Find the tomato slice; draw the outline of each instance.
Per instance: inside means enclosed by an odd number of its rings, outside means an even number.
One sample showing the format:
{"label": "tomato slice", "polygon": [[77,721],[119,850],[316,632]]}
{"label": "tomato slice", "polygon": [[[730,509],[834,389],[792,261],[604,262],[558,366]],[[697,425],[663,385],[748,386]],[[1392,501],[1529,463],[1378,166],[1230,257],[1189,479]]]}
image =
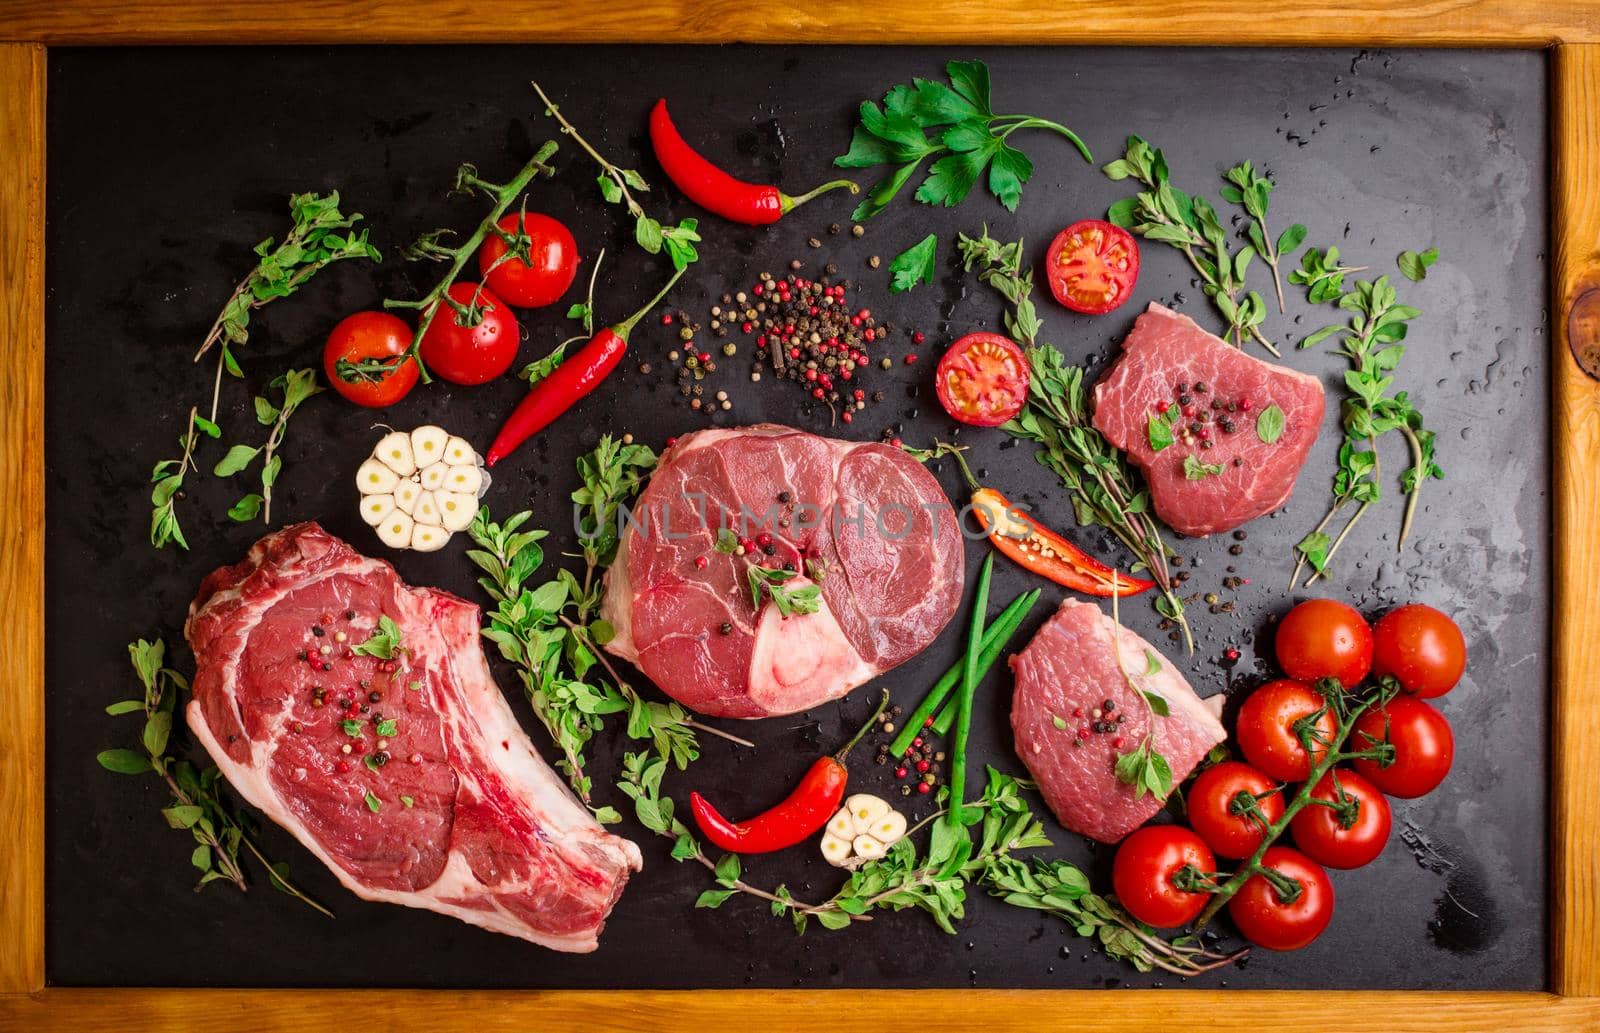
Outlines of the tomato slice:
{"label": "tomato slice", "polygon": [[970,425],[989,427],[999,426],[1014,417],[1025,404],[1030,377],[1030,368],[1022,349],[1008,337],[996,333],[976,332],[960,338],[943,355],[936,370],[936,389],[941,405],[952,418]]}
{"label": "tomato slice", "polygon": [[1140,266],[1139,250],[1133,237],[1127,231],[1108,222],[1093,219],[1076,222],[1060,232],[1051,244],[1046,256],[1047,276],[1052,293],[1061,304],[1076,312],[1093,315],[1108,313],[1126,302],[1136,285]]}

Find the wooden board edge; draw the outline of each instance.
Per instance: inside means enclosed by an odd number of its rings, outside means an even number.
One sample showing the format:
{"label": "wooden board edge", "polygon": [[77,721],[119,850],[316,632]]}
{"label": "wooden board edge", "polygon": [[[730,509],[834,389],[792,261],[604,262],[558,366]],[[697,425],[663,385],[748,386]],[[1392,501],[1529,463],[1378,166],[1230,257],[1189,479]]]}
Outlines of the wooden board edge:
{"label": "wooden board edge", "polygon": [[[618,1033],[691,1028],[697,1033],[746,1033],[753,1028],[792,1028],[798,1015],[826,1015],[841,1028],[881,1027],[884,1015],[902,1015],[923,1030],[970,1030],[976,1017],[988,1033],[1125,1033],[1129,1030],[1181,1028],[1186,1033],[1324,1033],[1333,1028],[1345,1033],[1450,1033],[1514,1029],[1522,1033],[1577,1033],[1600,1027],[1600,998],[1566,998],[1543,993],[1190,990],[1104,991],[889,990],[877,991],[521,991],[73,989],[51,988],[34,995],[0,997],[0,1028],[46,1033],[123,1033],[127,1031],[192,1031],[198,1014],[218,1028],[247,1028],[254,1033],[298,1033],[341,1016],[366,1028],[400,1028],[412,1033],[510,1033],[580,1031],[584,1033]],[[851,999],[841,1011],[840,993]]]}
{"label": "wooden board edge", "polygon": [[0,830],[0,930],[0,991],[32,991],[44,986],[44,845],[43,466],[44,306],[43,271],[46,49],[33,44],[0,44],[0,207],[0,493],[12,500],[12,518],[0,525]]}
{"label": "wooden board edge", "polygon": [[1553,502],[1555,571],[1552,688],[1552,989],[1567,995],[1600,996],[1600,798],[1595,795],[1595,774],[1600,771],[1600,742],[1593,733],[1600,724],[1600,616],[1589,581],[1600,560],[1600,383],[1582,371],[1573,354],[1600,350],[1600,44],[1558,46],[1553,55],[1551,145],[1553,158],[1552,225],[1554,264]]}
{"label": "wooden board edge", "polygon": [[610,8],[561,0],[497,0],[395,4],[379,0],[264,5],[246,0],[173,0],[154,6],[140,0],[7,0],[0,36],[52,45],[205,43],[740,42],[799,43],[1006,44],[1336,46],[1486,46],[1541,47],[1560,42],[1600,42],[1600,8],[1590,0],[1448,0],[1403,5],[1383,0],[1348,0],[1336,5],[1284,4],[1275,12],[1252,0],[1124,0],[1114,3],[1007,4],[994,1],[933,4],[912,0],[880,0],[869,5],[847,0],[755,7],[733,0],[656,0]]}

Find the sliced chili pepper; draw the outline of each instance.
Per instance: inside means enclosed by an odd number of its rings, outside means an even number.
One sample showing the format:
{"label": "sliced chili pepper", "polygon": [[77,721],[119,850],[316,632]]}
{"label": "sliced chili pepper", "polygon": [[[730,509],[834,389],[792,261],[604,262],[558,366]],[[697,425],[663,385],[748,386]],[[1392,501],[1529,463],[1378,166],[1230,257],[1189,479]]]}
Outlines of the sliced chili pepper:
{"label": "sliced chili pepper", "polygon": [[681,192],[700,207],[729,220],[750,225],[763,225],[775,222],[788,212],[827,191],[844,188],[855,194],[860,190],[854,182],[842,179],[831,181],[797,197],[784,194],[774,186],[750,183],[737,179],[713,164],[692,148],[677,130],[668,113],[665,100],[659,99],[649,117],[649,132],[656,157],[669,178]]}
{"label": "sliced chili pepper", "polygon": [[1100,597],[1129,597],[1155,588],[1155,582],[1125,574],[1091,556],[1060,535],[1040,525],[996,490],[979,486],[959,450],[942,446],[941,450],[955,456],[965,479],[972,489],[971,508],[981,527],[987,531],[991,542],[1000,552],[1030,571],[1080,593]]}
{"label": "sliced chili pepper", "polygon": [[619,365],[627,347],[629,333],[638,320],[655,307],[683,274],[680,268],[651,301],[627,319],[593,335],[578,352],[568,358],[534,386],[513,411],[495,437],[485,457],[486,464],[491,467],[508,455],[534,434],[545,428],[579,400],[591,392]]}
{"label": "sliced chili pepper", "polygon": [[771,852],[793,846],[823,828],[840,807],[848,779],[845,756],[873,725],[888,703],[890,693],[885,689],[878,705],[869,719],[839,751],[814,762],[792,792],[778,805],[743,822],[735,823],[724,817],[699,792],[692,792],[690,798],[691,809],[699,829],[711,843],[724,851],[743,854]]}

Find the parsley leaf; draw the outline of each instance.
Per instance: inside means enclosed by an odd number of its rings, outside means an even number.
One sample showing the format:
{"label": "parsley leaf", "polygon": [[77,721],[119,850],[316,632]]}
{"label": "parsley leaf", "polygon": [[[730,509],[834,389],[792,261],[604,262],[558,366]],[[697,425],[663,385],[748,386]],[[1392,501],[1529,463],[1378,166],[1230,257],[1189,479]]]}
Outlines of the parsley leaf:
{"label": "parsley leaf", "polygon": [[903,251],[890,262],[889,269],[893,277],[890,291],[897,292],[907,291],[919,283],[931,284],[934,278],[937,243],[937,234],[930,233],[922,240]]}

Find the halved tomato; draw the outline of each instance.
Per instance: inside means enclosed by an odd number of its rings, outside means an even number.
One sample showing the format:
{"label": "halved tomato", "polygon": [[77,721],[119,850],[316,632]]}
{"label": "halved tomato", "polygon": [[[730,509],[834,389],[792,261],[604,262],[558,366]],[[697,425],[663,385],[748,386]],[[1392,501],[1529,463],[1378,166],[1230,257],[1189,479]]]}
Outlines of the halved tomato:
{"label": "halved tomato", "polygon": [[975,332],[960,338],[943,355],[936,369],[936,391],[942,406],[952,418],[967,424],[988,427],[999,426],[1014,417],[1025,405],[1030,377],[1030,368],[1023,350],[1007,336],[986,332]]}
{"label": "halved tomato", "polygon": [[1110,312],[1126,301],[1136,285],[1140,266],[1139,249],[1134,239],[1127,231],[1108,222],[1090,219],[1076,222],[1060,232],[1051,244],[1046,257],[1046,274],[1052,293],[1061,304],[1076,312],[1093,315]]}

